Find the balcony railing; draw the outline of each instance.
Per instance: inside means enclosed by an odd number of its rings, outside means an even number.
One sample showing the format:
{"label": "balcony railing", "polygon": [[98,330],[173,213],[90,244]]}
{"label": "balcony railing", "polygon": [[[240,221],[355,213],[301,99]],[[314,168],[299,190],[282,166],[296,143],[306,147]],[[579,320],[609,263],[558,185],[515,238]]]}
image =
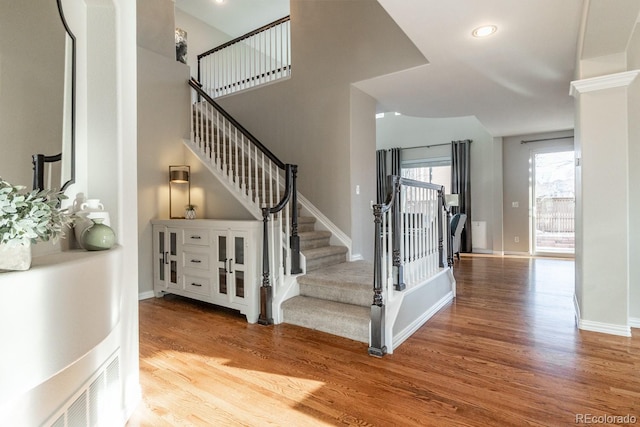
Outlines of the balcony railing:
{"label": "balcony railing", "polygon": [[202,88],[210,97],[215,98],[291,76],[291,56],[290,17],[287,16],[203,53],[198,56],[198,81],[202,84]]}

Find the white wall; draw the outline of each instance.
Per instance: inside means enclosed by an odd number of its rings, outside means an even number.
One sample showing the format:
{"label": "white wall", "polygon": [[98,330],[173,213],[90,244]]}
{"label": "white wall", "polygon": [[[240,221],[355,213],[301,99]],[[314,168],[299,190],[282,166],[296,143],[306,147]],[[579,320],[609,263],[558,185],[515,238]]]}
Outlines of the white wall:
{"label": "white wall", "polygon": [[[638,246],[636,242],[638,231],[635,219],[640,205],[635,187],[638,178],[637,165],[640,134],[637,116],[640,111],[638,72],[638,17],[640,6],[637,2],[606,2],[594,0],[588,4],[585,31],[596,47],[603,46],[596,41],[615,33],[617,42],[610,45],[609,51],[597,51],[601,56],[594,58],[579,57],[578,80],[572,83],[572,93],[576,99],[576,156],[581,160],[576,175],[577,196],[576,205],[576,308],[580,328],[623,335],[630,335],[629,325],[638,326],[640,309],[640,271],[637,266]],[[615,24],[615,29],[588,25],[596,21]],[[612,15],[625,17],[623,25],[607,19]],[[582,50],[588,50],[592,46],[585,45]]]}
{"label": "white wall", "polygon": [[[24,394],[16,394],[9,406],[2,405],[2,424],[13,425],[41,425],[51,414],[51,408],[57,408],[79,389],[113,352],[118,352],[120,359],[120,372],[123,380],[118,400],[121,411],[114,415],[122,424],[132,412],[140,398],[138,357],[137,262],[136,108],[136,98],[135,3],[127,0],[96,0],[89,3],[79,0],[63,0],[63,6],[68,23],[77,38],[77,124],[76,182],[66,193],[72,198],[80,192],[104,198],[109,205],[120,249],[116,251],[118,262],[101,266],[110,270],[123,291],[117,300],[105,299],[103,309],[116,319],[116,326],[106,338],[77,360],[69,360],[66,369]],[[94,272],[77,262],[70,267],[70,275],[79,287],[92,280]],[[81,297],[77,300],[69,299],[63,309],[72,317],[80,311]],[[106,125],[95,128],[97,114],[105,114]],[[95,167],[98,158],[110,167]],[[55,347],[66,346],[66,342],[54,342]],[[105,83],[104,89],[98,87],[103,78]],[[38,364],[30,364],[33,370],[39,369]],[[98,134],[98,129],[105,134],[104,139]],[[50,357],[44,351],[40,357]],[[55,274],[54,266],[49,274]]]}
{"label": "white wall", "polygon": [[187,31],[187,64],[190,69],[190,76],[197,77],[197,56],[232,39],[233,37],[180,10],[175,8],[175,27]]}

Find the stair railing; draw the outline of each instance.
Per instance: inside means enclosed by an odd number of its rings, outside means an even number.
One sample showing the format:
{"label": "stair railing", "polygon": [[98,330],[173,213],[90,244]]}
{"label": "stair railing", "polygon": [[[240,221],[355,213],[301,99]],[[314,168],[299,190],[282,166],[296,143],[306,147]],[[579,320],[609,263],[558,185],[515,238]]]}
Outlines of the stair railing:
{"label": "stair railing", "polygon": [[[223,176],[226,183],[248,207],[261,213],[264,222],[263,245],[263,278],[261,286],[261,310],[259,322],[265,324],[273,323],[271,311],[273,288],[284,282],[287,276],[301,273],[300,262],[300,245],[298,231],[297,189],[296,185],[297,165],[286,164],[279,159],[207,94],[201,88],[199,82],[192,78],[188,83],[203,101],[194,104],[191,125],[191,147],[210,169]],[[273,226],[268,227],[269,220]]]}
{"label": "stair railing", "polygon": [[214,98],[229,94],[290,76],[291,66],[290,16],[287,16],[198,55],[198,80],[202,83],[204,91]]}
{"label": "stair railing", "polygon": [[385,332],[386,303],[393,300],[396,292],[400,292],[424,282],[442,269],[453,265],[453,256],[451,249],[450,213],[444,197],[444,187],[437,185],[395,176],[388,176],[391,190],[386,203],[373,205],[375,231],[373,301],[371,308],[371,330],[369,354],[380,357],[386,353]]}

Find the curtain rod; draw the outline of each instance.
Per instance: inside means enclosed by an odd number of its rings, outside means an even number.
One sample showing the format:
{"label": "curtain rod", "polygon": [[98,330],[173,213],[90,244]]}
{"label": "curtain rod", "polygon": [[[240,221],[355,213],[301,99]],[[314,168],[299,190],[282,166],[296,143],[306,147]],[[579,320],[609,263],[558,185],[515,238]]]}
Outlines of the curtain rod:
{"label": "curtain rod", "polygon": [[[441,143],[439,144],[435,144],[419,146],[405,147],[400,147],[401,150],[417,149],[424,148],[429,148],[439,146],[449,146],[452,144],[450,143]],[[474,142],[471,140],[462,140],[470,143]],[[387,149],[388,152],[392,149]]]}
{"label": "curtain rod", "polygon": [[526,140],[521,140],[521,144],[524,144],[534,142],[548,141],[552,140],[567,139],[574,138],[574,136],[561,136],[563,137],[547,138],[540,139]]}

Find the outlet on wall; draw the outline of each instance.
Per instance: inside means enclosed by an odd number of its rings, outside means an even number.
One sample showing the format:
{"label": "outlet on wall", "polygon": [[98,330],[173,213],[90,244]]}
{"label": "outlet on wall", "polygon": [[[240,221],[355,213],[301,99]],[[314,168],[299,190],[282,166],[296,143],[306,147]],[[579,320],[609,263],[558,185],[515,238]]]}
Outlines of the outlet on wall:
{"label": "outlet on wall", "polygon": [[514,242],[517,243],[519,243],[520,239],[519,240],[519,236],[515,236],[514,238]]}

